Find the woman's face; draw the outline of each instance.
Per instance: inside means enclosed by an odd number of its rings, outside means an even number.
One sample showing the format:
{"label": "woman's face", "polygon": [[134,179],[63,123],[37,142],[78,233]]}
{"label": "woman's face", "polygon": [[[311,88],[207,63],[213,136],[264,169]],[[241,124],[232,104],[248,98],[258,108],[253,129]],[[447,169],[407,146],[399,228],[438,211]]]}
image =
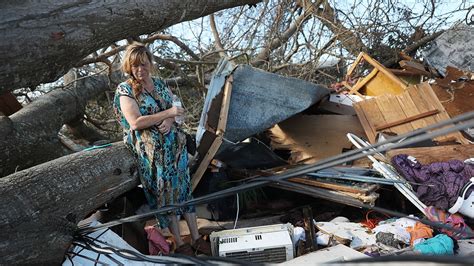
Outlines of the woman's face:
{"label": "woman's face", "polygon": [[133,76],[134,76],[136,80],[141,81],[145,81],[150,78],[150,74],[151,64],[149,61],[150,60],[141,60],[144,62],[137,62],[133,63],[131,68]]}

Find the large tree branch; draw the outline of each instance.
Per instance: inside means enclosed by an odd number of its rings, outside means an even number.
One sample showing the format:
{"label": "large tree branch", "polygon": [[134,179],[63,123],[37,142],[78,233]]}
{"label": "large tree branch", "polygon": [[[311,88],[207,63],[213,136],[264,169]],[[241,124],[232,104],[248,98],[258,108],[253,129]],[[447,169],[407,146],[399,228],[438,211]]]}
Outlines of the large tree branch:
{"label": "large tree branch", "polygon": [[[64,124],[75,120],[78,116],[83,114],[87,101],[109,89],[109,79],[107,75],[98,75],[78,79],[76,82],[64,88],[60,88],[40,97],[36,100],[11,116],[0,121],[0,177],[11,173],[17,170],[21,170],[46,161],[51,160],[64,155],[64,151],[58,138],[57,133]],[[119,75],[118,72],[113,75]],[[117,80],[121,78],[116,77]]]}
{"label": "large tree branch", "polygon": [[290,38],[294,34],[300,29],[303,23],[307,21],[310,17],[309,15],[314,7],[310,6],[304,10],[303,14],[296,18],[294,22],[279,36],[270,40],[267,44],[258,54],[251,62],[251,65],[258,67],[266,63],[272,51],[278,48],[283,44],[287,42]]}
{"label": "large tree branch", "polygon": [[182,42],[176,37],[171,35],[163,34],[154,34],[146,39],[145,42],[150,42],[158,39],[170,41],[174,43],[189,55],[195,60],[198,61],[200,60],[199,56],[194,53],[187,45]]}
{"label": "large tree branch", "polygon": [[[440,31],[434,33],[428,36],[426,36],[422,38],[414,43],[406,47],[402,52],[406,54],[409,54],[415,52],[418,48],[435,39],[443,33],[445,32],[444,30],[440,30]],[[401,58],[397,57],[383,63],[384,66],[391,66],[397,64],[400,59]]]}
{"label": "large tree branch", "polygon": [[188,81],[189,83],[198,88],[201,90],[205,90],[205,87],[195,80],[188,78],[188,75],[182,70],[180,66],[176,64],[165,59],[161,58],[157,56],[154,56],[154,60],[159,64],[160,64],[169,69],[172,70],[176,71],[179,75]]}
{"label": "large tree branch", "polygon": [[135,160],[123,143],[117,143],[111,147],[97,150],[75,153],[16,173],[0,179],[0,229],[0,265],[23,265],[27,264],[50,265],[59,265],[63,259],[65,252],[69,246],[76,228],[76,224],[88,214],[107,202],[137,186],[139,182],[137,177]]}
{"label": "large tree branch", "polygon": [[89,54],[111,43],[129,37],[158,31],[175,24],[207,15],[220,10],[246,4],[255,4],[261,0],[185,0],[179,1],[157,0],[129,1],[112,2],[108,1],[68,1],[62,0],[51,2],[11,1],[3,4],[0,19],[0,58],[3,62],[0,66],[0,92],[21,87],[34,86],[38,84],[53,81],[65,74],[67,70]]}
{"label": "large tree branch", "polygon": [[210,23],[211,29],[214,39],[215,45],[217,49],[219,52],[220,57],[226,57],[227,55],[224,48],[215,23],[215,18],[213,14],[211,14],[210,17]]}
{"label": "large tree branch", "polygon": [[[337,17],[334,10],[331,6],[327,0],[320,0],[313,4],[307,0],[303,0],[309,5],[313,5],[312,11],[315,17],[321,21],[321,23],[331,30],[332,32],[341,43],[344,48],[353,55],[356,56],[362,51],[366,51],[367,49],[363,43],[360,37],[352,30],[346,28],[343,24]],[[322,4],[322,8],[318,7]]]}

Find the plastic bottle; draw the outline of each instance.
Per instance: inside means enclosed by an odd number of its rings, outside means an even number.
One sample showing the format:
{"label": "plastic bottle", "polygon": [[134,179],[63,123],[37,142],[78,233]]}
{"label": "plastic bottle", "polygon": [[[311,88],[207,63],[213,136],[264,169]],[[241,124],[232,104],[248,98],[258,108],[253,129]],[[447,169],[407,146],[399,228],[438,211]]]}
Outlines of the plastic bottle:
{"label": "plastic bottle", "polygon": [[[173,106],[182,107],[182,104],[179,98],[175,95],[173,95]],[[182,124],[184,121],[184,116],[175,116],[175,122],[178,124]]]}

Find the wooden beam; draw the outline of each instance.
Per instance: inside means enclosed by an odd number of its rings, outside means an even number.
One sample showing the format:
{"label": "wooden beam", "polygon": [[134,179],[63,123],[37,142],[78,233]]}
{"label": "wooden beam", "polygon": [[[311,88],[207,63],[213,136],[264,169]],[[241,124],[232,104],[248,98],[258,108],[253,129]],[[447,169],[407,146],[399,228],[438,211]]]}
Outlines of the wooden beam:
{"label": "wooden beam", "polygon": [[378,131],[386,129],[392,127],[407,123],[423,118],[439,113],[439,111],[437,110],[432,110],[422,113],[418,114],[405,118],[392,122],[382,125],[376,126],[375,130]]}
{"label": "wooden beam", "polygon": [[223,95],[220,112],[218,120],[217,129],[214,135],[217,136],[216,137],[210,146],[207,152],[196,171],[193,175],[191,180],[192,186],[192,191],[194,191],[200,181],[206,170],[209,164],[214,157],[222,143],[226,128],[228,114],[230,105],[230,101],[232,92],[232,87],[233,77],[231,74],[226,80],[224,87]]}
{"label": "wooden beam", "polygon": [[397,77],[381,64],[372,58],[368,55],[364,53],[362,53],[363,58],[370,64],[376,68],[381,72],[383,73],[397,84],[404,89],[408,88],[407,87],[407,84],[406,84]]}
{"label": "wooden beam", "polygon": [[206,170],[209,164],[218,150],[223,141],[222,135],[217,135],[213,142],[212,143],[208,151],[201,162],[198,168],[194,174],[192,178],[192,191],[194,191],[200,181]]}
{"label": "wooden beam", "polygon": [[356,83],[357,84],[353,86],[349,93],[351,94],[355,94],[357,92],[368,82],[373,78],[374,78],[379,71],[377,68],[374,68],[369,74],[360,81]]}
{"label": "wooden beam", "polygon": [[357,58],[351,66],[347,73],[346,77],[350,76],[362,59],[363,58],[363,54],[365,53],[361,52],[358,56]]}
{"label": "wooden beam", "polygon": [[320,181],[305,177],[296,177],[288,179],[289,181],[312,186],[317,187],[344,192],[348,192],[350,193],[366,195],[377,189],[379,187],[376,185],[369,185],[366,187],[361,187],[353,184],[349,185],[345,184],[340,184],[332,182],[324,181]]}
{"label": "wooden beam", "polygon": [[395,149],[386,152],[386,156],[390,161],[396,155],[403,154],[407,154],[416,158],[419,163],[424,164],[429,164],[435,162],[445,161],[452,160],[459,160],[463,161],[474,156],[474,144],[466,144],[462,145],[450,145],[430,147],[411,148]]}
{"label": "wooden beam", "polygon": [[424,66],[423,65],[412,61],[402,60],[399,63],[399,64],[402,68],[413,72],[418,74],[427,76],[431,76],[431,73],[425,70]]}

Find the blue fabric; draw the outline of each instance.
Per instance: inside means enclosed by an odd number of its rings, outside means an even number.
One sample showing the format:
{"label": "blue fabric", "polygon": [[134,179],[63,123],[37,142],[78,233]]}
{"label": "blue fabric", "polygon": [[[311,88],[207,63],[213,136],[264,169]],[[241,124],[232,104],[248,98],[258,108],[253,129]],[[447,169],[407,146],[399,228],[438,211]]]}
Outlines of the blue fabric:
{"label": "blue fabric", "polygon": [[[120,106],[120,97],[129,97],[136,100],[141,115],[151,115],[163,111],[172,107],[172,96],[169,90],[161,80],[154,79],[155,90],[150,93],[145,91],[135,97],[129,83],[125,82],[119,84],[115,94],[113,106],[118,119],[123,129],[123,141],[132,151],[138,160],[138,170],[141,182],[143,186],[144,192],[151,209],[157,209],[164,206],[177,204],[192,199],[190,179],[188,164],[188,155],[186,147],[186,138],[184,132],[174,124],[169,133],[165,135],[159,132],[158,126],[154,126],[140,130],[132,130],[129,124],[123,115]],[[157,215],[160,227],[164,228],[168,227],[170,221],[166,215]],[[184,212],[195,212],[194,207],[188,207],[177,210],[174,214],[180,215]]]}
{"label": "blue fabric", "polygon": [[444,234],[440,234],[432,238],[426,240],[414,246],[414,250],[426,255],[453,255],[454,253],[454,244],[452,239],[446,235]]}

